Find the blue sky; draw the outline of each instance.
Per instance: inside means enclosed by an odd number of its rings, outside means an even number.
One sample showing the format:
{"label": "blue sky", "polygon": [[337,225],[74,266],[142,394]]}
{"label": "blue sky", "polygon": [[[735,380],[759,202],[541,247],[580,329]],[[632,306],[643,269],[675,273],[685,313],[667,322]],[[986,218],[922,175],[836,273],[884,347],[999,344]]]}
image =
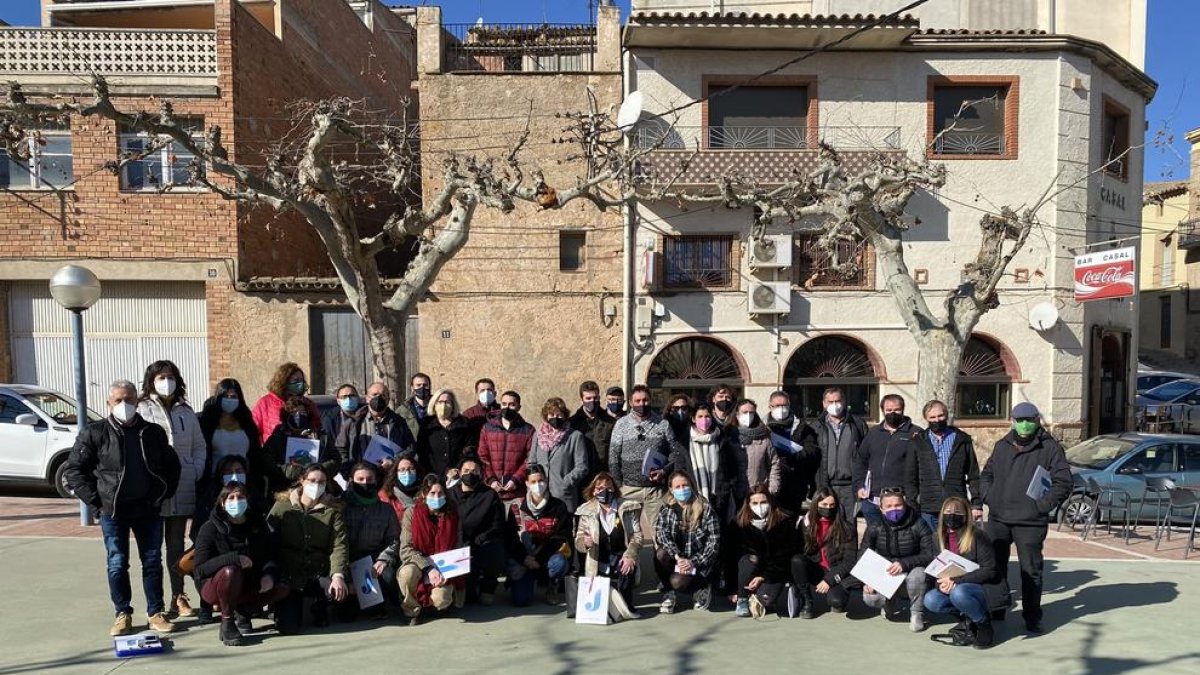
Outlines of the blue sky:
{"label": "blue sky", "polygon": [[[1200,3],[1196,0],[1149,0],[1146,71],[1159,83],[1159,90],[1147,113],[1148,122],[1145,177],[1147,181],[1181,179],[1188,175],[1188,147],[1184,136],[1187,130],[1200,126],[1200,73],[1193,72],[1195,30],[1200,24]],[[542,21],[557,22],[580,22],[588,19],[588,0],[444,0],[438,3],[443,7],[446,23],[469,23],[482,16],[487,22],[514,23]],[[36,25],[39,20],[39,0],[0,0],[0,18],[15,25]],[[618,4],[627,10],[630,0],[618,0]]]}

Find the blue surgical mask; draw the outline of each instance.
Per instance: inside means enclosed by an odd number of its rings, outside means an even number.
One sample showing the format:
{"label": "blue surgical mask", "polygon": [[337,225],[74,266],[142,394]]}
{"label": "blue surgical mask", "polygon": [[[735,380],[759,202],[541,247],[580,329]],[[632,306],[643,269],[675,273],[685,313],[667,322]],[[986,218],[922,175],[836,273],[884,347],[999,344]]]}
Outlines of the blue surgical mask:
{"label": "blue surgical mask", "polygon": [[672,494],[676,501],[682,503],[690,502],[693,496],[692,488],[688,487],[683,487],[681,488],[673,489]]}
{"label": "blue surgical mask", "polygon": [[416,473],[412,471],[401,471],[397,473],[397,479],[400,484],[405,487],[410,487],[416,483]]}
{"label": "blue surgical mask", "polygon": [[238,518],[243,516],[246,512],[248,508],[247,500],[243,499],[237,499],[233,501],[226,501],[223,506],[228,515],[232,518]]}
{"label": "blue surgical mask", "polygon": [[619,402],[611,402],[613,403],[608,403],[606,407],[609,413],[613,414],[617,414],[621,412],[623,407],[623,403]]}
{"label": "blue surgical mask", "polygon": [[227,473],[222,476],[223,484],[227,485],[234,482],[245,484],[246,482],[246,475],[243,473],[236,473]]}
{"label": "blue surgical mask", "polygon": [[223,412],[228,413],[232,413],[236,411],[240,404],[240,399],[236,398],[222,398],[220,401],[220,405]]}
{"label": "blue surgical mask", "polygon": [[357,397],[351,396],[345,398],[339,399],[338,403],[341,409],[346,412],[354,412],[359,406],[359,401]]}
{"label": "blue surgical mask", "polygon": [[425,499],[426,504],[429,509],[436,511],[441,509],[445,506],[446,500],[445,495],[428,495]]}

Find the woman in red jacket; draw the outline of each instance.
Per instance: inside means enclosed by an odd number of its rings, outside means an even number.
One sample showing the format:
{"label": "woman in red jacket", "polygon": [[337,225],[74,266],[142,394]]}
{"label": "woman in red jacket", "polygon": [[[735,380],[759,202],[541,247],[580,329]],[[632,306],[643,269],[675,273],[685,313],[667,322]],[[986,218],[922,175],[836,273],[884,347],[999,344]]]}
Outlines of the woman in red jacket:
{"label": "woman in red jacket", "polygon": [[[264,445],[281,420],[281,412],[286,402],[291,396],[303,396],[307,390],[307,383],[304,371],[295,362],[287,362],[278,367],[268,385],[268,393],[258,400],[252,411],[252,417],[260,433],[260,443]],[[321,415],[315,404],[309,399],[310,405],[309,417],[313,431],[320,431]]]}

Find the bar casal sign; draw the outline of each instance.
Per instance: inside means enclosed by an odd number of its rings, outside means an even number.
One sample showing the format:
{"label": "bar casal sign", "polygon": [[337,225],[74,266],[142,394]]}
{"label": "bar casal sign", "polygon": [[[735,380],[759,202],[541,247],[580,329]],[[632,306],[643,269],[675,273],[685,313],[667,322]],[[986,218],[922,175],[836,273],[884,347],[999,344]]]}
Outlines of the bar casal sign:
{"label": "bar casal sign", "polygon": [[1123,248],[1078,255],[1075,259],[1075,286],[1074,299],[1079,302],[1095,300],[1129,297],[1135,294],[1136,251],[1134,247]]}

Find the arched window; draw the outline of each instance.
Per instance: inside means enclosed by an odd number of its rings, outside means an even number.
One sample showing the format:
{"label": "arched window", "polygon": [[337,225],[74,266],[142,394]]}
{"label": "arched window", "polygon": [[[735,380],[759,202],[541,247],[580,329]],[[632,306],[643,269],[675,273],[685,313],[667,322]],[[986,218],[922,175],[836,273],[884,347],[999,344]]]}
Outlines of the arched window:
{"label": "arched window", "polygon": [[657,354],[649,369],[647,384],[651,389],[653,407],[661,409],[667,404],[669,396],[678,393],[688,394],[694,400],[707,400],[709,392],[716,385],[727,385],[735,390],[735,398],[741,396],[744,388],[744,376],[732,351],[724,345],[713,340],[698,337],[679,340],[669,345]]}
{"label": "arched window", "polygon": [[967,344],[960,362],[957,390],[957,418],[1002,419],[1008,416],[1010,408],[1012,375],[1008,370],[999,347],[988,340],[973,335]]}
{"label": "arched window", "polygon": [[865,348],[858,342],[840,336],[823,336],[806,342],[792,355],[785,369],[783,379],[784,389],[792,396],[794,404],[809,418],[817,416],[822,408],[823,391],[830,387],[841,387],[845,393],[845,400],[851,412],[873,419],[878,395],[879,376]]}

